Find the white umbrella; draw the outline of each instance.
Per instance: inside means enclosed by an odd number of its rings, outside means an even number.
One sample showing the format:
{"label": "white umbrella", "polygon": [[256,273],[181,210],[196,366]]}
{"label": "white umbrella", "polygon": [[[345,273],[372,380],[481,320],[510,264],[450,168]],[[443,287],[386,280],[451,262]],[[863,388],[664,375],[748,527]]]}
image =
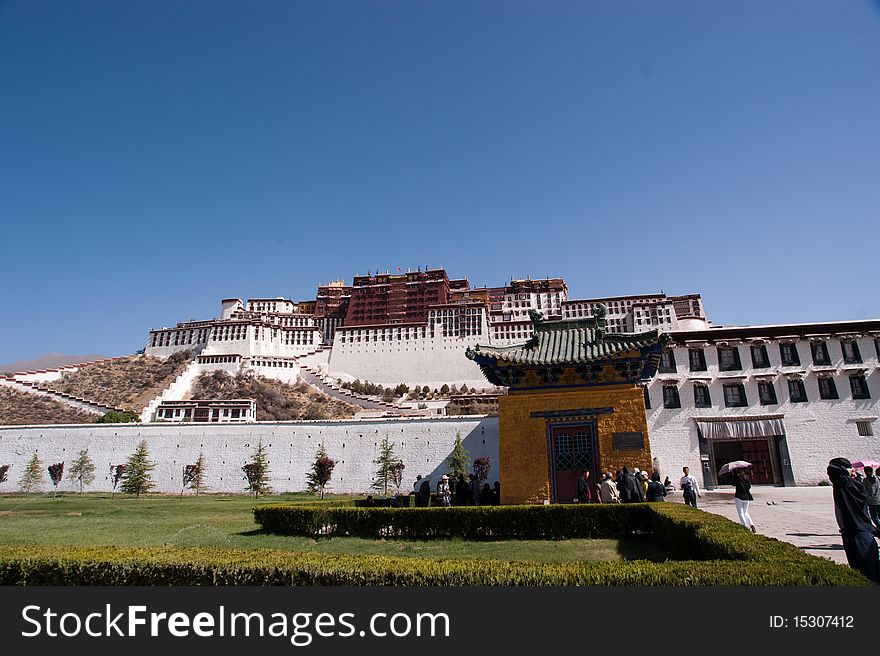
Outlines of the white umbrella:
{"label": "white umbrella", "polygon": [[724,465],[719,471],[719,476],[722,476],[734,470],[739,469],[751,467],[752,465],[751,463],[744,461],[734,461]]}

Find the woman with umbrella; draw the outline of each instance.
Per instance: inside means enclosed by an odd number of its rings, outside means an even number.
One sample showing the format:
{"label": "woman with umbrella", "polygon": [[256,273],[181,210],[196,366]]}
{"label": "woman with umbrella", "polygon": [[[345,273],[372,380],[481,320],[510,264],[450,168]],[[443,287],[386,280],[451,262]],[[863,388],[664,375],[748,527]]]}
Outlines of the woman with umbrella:
{"label": "woman with umbrella", "polygon": [[750,489],[751,485],[750,480],[746,472],[749,467],[751,467],[751,463],[743,461],[734,461],[723,466],[719,472],[720,476],[731,472],[734,480],[735,490],[734,498],[738,515],[742,524],[756,534],[756,528],[748,512],[749,504],[753,499]]}

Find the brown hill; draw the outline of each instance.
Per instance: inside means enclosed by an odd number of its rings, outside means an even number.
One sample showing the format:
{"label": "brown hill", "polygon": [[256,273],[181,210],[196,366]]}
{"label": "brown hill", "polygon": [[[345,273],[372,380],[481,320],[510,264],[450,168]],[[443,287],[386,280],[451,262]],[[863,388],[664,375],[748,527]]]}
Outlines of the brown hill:
{"label": "brown hill", "polygon": [[93,423],[97,420],[98,415],[76,409],[64,403],[51,398],[23,392],[6,387],[0,387],[0,425],[75,424]]}
{"label": "brown hill", "polygon": [[165,359],[139,355],[119,359],[111,362],[88,366],[71,373],[66,373],[60,380],[49,382],[49,388],[60,391],[111,406],[122,407],[139,413],[148,403],[171,384],[190,362],[193,356],[191,352],[178,352]]}
{"label": "brown hill", "polygon": [[305,419],[333,419],[350,418],[361,409],[356,406],[334,399],[304,383],[300,383],[294,386],[273,380],[251,375],[240,375],[233,377],[224,371],[220,370],[207,374],[202,374],[194,382],[191,395],[195,399],[224,399],[247,398],[256,400],[257,408],[257,420],[262,421],[283,421]]}

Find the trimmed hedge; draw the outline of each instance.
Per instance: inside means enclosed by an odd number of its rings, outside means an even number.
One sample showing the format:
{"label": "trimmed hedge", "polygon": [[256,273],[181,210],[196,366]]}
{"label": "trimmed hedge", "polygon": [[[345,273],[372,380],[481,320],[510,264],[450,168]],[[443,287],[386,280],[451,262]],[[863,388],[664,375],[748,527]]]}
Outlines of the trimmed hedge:
{"label": "trimmed hedge", "polygon": [[469,540],[599,538],[613,538],[652,532],[650,509],[648,504],[627,504],[605,505],[596,504],[531,506],[475,506],[427,508],[331,508],[303,505],[276,504],[255,507],[254,512],[255,520],[265,532],[286,535],[315,536],[343,536],[367,538],[441,539],[456,537]]}
{"label": "trimmed hedge", "polygon": [[143,549],[108,547],[79,548],[63,546],[0,547],[0,585],[309,585],[506,586],[516,585],[539,586],[633,585],[644,586],[765,586],[870,585],[858,572],[823,559],[812,558],[800,567],[788,562],[676,561],[661,563],[639,561],[559,565],[475,560],[443,560],[372,556],[347,556],[260,550],[234,551],[174,549]]}

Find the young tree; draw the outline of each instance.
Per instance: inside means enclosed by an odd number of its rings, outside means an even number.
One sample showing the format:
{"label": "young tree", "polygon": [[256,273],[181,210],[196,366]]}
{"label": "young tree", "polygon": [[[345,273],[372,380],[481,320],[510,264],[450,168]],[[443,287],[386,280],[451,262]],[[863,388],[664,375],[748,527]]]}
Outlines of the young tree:
{"label": "young tree", "polygon": [[470,462],[468,451],[463,446],[460,432],[457,432],[455,442],[452,451],[447,459],[448,467],[448,475],[453,481],[457,481],[460,475],[467,478],[468,472],[468,466]]}
{"label": "young tree", "polygon": [[468,394],[470,390],[469,389],[466,384],[463,384],[460,391],[462,395],[463,394]]}
{"label": "young tree", "polygon": [[124,494],[135,494],[138,499],[141,494],[150,492],[154,487],[151,473],[155,467],[155,463],[151,461],[149,457],[148,446],[146,440],[142,440],[126,464],[120,489]]}
{"label": "young tree", "polygon": [[182,482],[180,496],[182,498],[185,489],[191,484],[197,473],[198,466],[195,464],[189,464],[184,466],[182,474]]}
{"label": "young tree", "polygon": [[22,491],[28,493],[43,483],[43,470],[42,463],[36,450],[26,467],[19,481],[19,485]]}
{"label": "young tree", "polygon": [[391,468],[391,478],[396,488],[398,496],[400,492],[400,487],[403,480],[403,472],[405,468],[405,464],[401,460],[397,460]]}
{"label": "young tree", "polygon": [[63,478],[64,466],[64,462],[60,462],[49,466],[48,471],[54,489],[53,492],[53,499],[57,497],[57,486]]}
{"label": "young tree", "polygon": [[394,453],[394,444],[389,441],[387,435],[383,438],[377,458],[373,462],[377,467],[371,488],[383,493],[387,498],[389,484],[394,484],[394,477],[393,470],[399,464],[403,464]]}
{"label": "young tree", "polygon": [[323,499],[325,490],[331,479],[333,470],[336,464],[334,460],[328,456],[322,444],[315,455],[315,461],[310,472],[307,473],[307,482],[309,492],[313,494],[320,494],[320,498]]}
{"label": "young tree", "polygon": [[271,489],[268,484],[269,476],[268,460],[266,454],[266,450],[260,441],[256,449],[252,455],[252,461],[243,466],[242,470],[248,483],[246,489],[254,494],[255,499],[261,494],[266,495],[271,493]]}
{"label": "young tree", "polygon": [[440,389],[440,393],[444,395],[448,395],[450,393],[450,389],[448,385],[444,383]]}
{"label": "young tree", "polygon": [[9,464],[4,465],[0,466],[0,483],[6,482],[7,478],[8,471],[10,468]]}
{"label": "young tree", "polygon": [[125,474],[125,469],[127,467],[123,464],[119,464],[114,466],[112,464],[110,467],[110,474],[112,482],[112,493],[111,497],[115,499],[115,492],[117,487]]}
{"label": "young tree", "polygon": [[199,456],[195,465],[195,472],[189,484],[189,488],[194,491],[195,491],[197,496],[208,488],[205,479],[205,460],[203,452],[200,452]]}
{"label": "young tree", "polygon": [[473,469],[478,481],[482,482],[487,480],[491,465],[490,459],[484,456],[476,459],[473,464]]}
{"label": "young tree", "polygon": [[84,485],[90,485],[94,480],[95,466],[88,453],[88,449],[84,449],[79,452],[77,457],[70,466],[68,473],[68,478],[78,482],[80,494],[82,494]]}

